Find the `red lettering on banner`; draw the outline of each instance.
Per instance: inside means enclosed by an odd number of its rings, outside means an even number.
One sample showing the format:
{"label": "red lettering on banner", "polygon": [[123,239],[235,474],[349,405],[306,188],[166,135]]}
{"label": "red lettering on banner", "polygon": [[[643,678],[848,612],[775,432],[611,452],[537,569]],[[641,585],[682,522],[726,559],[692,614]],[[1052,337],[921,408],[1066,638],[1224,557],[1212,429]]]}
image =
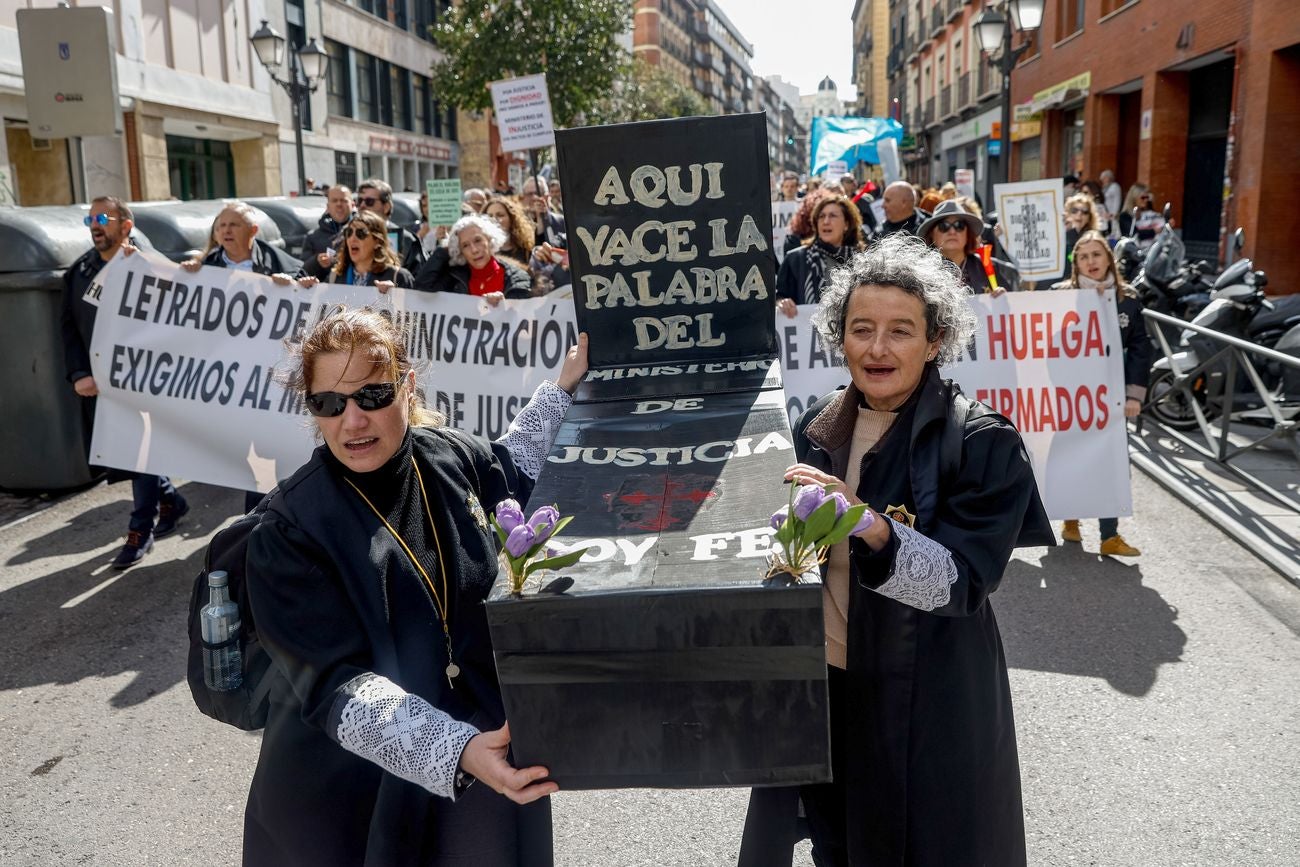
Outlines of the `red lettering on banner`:
{"label": "red lettering on banner", "polygon": [[1034,433],[1048,431],[1059,432],[1078,430],[1105,429],[1109,423],[1110,407],[1107,401],[1107,387],[1103,383],[1094,388],[1084,384],[1072,390],[1063,386],[981,389],[976,390],[975,399],[986,404],[1010,420],[1021,433]]}
{"label": "red lettering on banner", "polygon": [[1088,312],[1086,323],[1081,324],[1079,315],[1072,310],[1061,314],[1046,312],[989,315],[986,320],[990,360],[1014,360],[1090,357],[1104,357],[1106,352],[1101,330],[1100,315],[1095,311]]}

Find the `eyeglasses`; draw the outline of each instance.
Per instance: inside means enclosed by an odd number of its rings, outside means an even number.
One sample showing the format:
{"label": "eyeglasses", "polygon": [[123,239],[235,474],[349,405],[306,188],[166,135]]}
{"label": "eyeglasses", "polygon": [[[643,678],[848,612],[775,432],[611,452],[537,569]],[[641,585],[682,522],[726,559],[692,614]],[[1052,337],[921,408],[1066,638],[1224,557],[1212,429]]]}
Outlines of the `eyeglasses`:
{"label": "eyeglasses", "polygon": [[353,227],[349,226],[344,229],[342,233],[344,238],[355,238],[358,240],[366,240],[370,235],[369,230],[363,226]]}
{"label": "eyeglasses", "polygon": [[395,401],[398,383],[379,383],[363,386],[351,395],[330,391],[313,393],[305,396],[305,403],[309,412],[316,417],[332,418],[341,415],[345,410],[348,399],[352,399],[362,411],[370,412],[390,406]]}
{"label": "eyeglasses", "polygon": [[1152,196],[1148,194],[1138,196],[1138,200],[1143,201],[1148,201],[1152,199]]}
{"label": "eyeglasses", "polygon": [[941,221],[935,225],[935,231],[942,232],[956,232],[964,230],[966,227],[965,221]]}
{"label": "eyeglasses", "polygon": [[1076,207],[1072,207],[1068,209],[1068,213],[1072,215],[1088,215],[1088,210],[1084,208]]}
{"label": "eyeglasses", "polygon": [[112,217],[102,213],[95,215],[88,215],[82,218],[84,226],[88,227],[95,224],[105,228],[111,221],[120,221],[120,217]]}
{"label": "eyeglasses", "polygon": [[368,207],[373,207],[381,203],[382,199],[375,197],[365,196],[367,197],[358,197],[356,201],[358,205],[362,205]]}

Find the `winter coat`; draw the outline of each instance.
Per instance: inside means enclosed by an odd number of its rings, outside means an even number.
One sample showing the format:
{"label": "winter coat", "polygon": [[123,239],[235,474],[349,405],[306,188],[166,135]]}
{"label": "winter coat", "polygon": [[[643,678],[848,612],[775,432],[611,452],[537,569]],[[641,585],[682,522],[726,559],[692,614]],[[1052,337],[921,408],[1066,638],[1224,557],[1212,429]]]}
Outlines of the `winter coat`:
{"label": "winter coat", "polygon": [[[890,542],[878,553],[856,538],[850,539],[850,591],[846,679],[852,732],[846,756],[849,864],[855,867],[947,867],[951,865],[1025,865],[1026,858],[1019,769],[1006,661],[990,599],[1015,547],[1054,545],[1051,527],[1040,501],[1029,457],[1012,423],[982,405],[969,400],[931,364],[887,435],[864,459],[858,497],[892,519]],[[797,459],[844,479],[861,394],[851,385],[816,402],[795,422],[794,441]],[[788,865],[796,818],[797,789],[754,789],[740,865]]]}
{"label": "winter coat", "polygon": [[[245,814],[244,865],[262,866],[424,864],[431,831],[455,804],[344,748],[343,716],[366,683],[383,677],[456,719],[486,731],[501,727],[505,718],[483,604],[498,572],[496,539],[483,514],[505,497],[526,500],[532,481],[517,471],[506,447],[448,429],[413,428],[409,445],[433,507],[439,558],[445,556],[450,593],[447,606],[454,660],[461,667],[454,688],[448,685],[446,647],[436,609],[403,549],[353,488],[325,445],[272,495],[266,514],[249,541],[247,588],[260,639],[280,675],[272,688],[270,712]],[[521,863],[550,863],[549,805],[543,801],[517,814],[538,820],[532,825],[519,824]],[[418,718],[381,750],[410,751],[427,720]],[[401,726],[401,707],[393,719]]]}
{"label": "winter coat", "polygon": [[303,260],[303,272],[307,275],[323,279],[329,269],[318,265],[317,256],[331,249],[337,249],[342,243],[341,233],[344,226],[336,221],[326,212],[319,218],[318,227],[305,236],[302,250]]}
{"label": "winter coat", "polygon": [[[413,288],[423,291],[448,292],[469,294],[470,269],[468,265],[451,265],[449,253],[445,247],[438,247],[415,273]],[[497,260],[505,270],[504,294],[506,298],[531,298],[531,280],[526,270],[507,259],[498,256]]]}
{"label": "winter coat", "polygon": [[[302,262],[282,250],[259,238],[254,238],[254,245],[252,250],[253,272],[264,275],[283,273],[292,276],[302,273]],[[222,249],[218,244],[202,260],[202,265],[214,267],[226,267]]]}

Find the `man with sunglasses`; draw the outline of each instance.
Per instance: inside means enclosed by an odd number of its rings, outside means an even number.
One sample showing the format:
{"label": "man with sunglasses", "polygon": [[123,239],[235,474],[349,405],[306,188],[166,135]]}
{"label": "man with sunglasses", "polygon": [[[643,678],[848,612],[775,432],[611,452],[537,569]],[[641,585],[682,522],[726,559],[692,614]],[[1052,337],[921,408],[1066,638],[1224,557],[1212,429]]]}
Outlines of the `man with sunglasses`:
{"label": "man with sunglasses", "polygon": [[[84,300],[85,293],[104,265],[127,243],[137,248],[141,242],[132,236],[133,215],[129,207],[116,197],[103,196],[93,199],[84,224],[89,228],[93,247],[73,263],[64,274],[61,321],[67,379],[81,398],[85,444],[88,451],[95,412],[97,385],[92,373],[89,353],[97,310],[96,306]],[[129,477],[132,481],[133,503],[126,542],[112,563],[113,568],[122,570],[134,565],[151,549],[154,539],[171,534],[188,510],[188,505],[166,476],[116,472],[110,474],[110,482]]]}
{"label": "man with sunglasses", "polygon": [[393,208],[393,194],[391,186],[384,180],[377,178],[369,178],[360,183],[357,189],[356,207],[358,211],[369,211],[383,217],[387,223],[390,247],[397,251],[402,260],[402,267],[413,274],[417,273],[426,256],[420,240],[412,233],[392,221],[391,216]]}

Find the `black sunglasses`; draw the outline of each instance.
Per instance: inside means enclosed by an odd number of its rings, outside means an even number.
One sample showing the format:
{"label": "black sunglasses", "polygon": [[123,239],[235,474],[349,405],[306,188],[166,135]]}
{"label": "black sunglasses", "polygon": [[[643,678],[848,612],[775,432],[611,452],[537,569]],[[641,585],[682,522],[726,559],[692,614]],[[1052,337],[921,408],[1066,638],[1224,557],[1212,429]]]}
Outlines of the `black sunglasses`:
{"label": "black sunglasses", "polygon": [[364,240],[368,238],[370,234],[367,228],[363,226],[353,227],[349,226],[343,230],[343,238],[352,238],[354,237],[358,240]]}
{"label": "black sunglasses", "polygon": [[1068,213],[1072,215],[1086,215],[1089,213],[1086,208],[1072,207],[1068,209]]}
{"label": "black sunglasses", "polygon": [[305,395],[305,403],[312,416],[326,418],[337,417],[344,412],[348,399],[352,399],[361,410],[369,412],[390,406],[396,398],[398,383],[379,383],[363,386],[351,395],[330,391],[313,393]]}
{"label": "black sunglasses", "polygon": [[958,221],[941,221],[935,225],[935,230],[942,232],[956,232],[966,229],[965,221]]}
{"label": "black sunglasses", "polygon": [[365,196],[367,197],[362,197],[358,196],[356,200],[358,205],[363,205],[369,207],[373,207],[384,201],[380,198]]}

